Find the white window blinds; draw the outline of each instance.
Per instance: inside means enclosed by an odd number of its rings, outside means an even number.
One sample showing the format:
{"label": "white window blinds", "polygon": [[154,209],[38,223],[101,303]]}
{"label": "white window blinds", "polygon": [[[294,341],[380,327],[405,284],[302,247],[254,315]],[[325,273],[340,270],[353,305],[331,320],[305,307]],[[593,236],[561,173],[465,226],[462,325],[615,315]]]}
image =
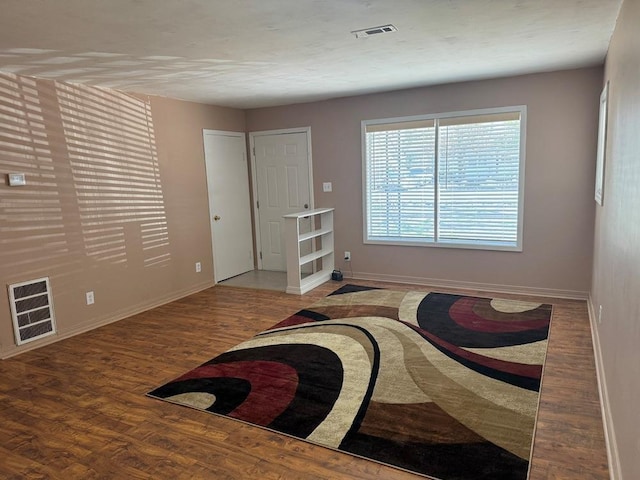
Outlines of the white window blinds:
{"label": "white window blinds", "polygon": [[379,126],[372,126],[372,131],[367,131],[366,140],[367,144],[368,222],[368,237],[384,240],[411,240],[434,239],[434,174],[435,134],[434,121],[429,121],[419,125],[411,125],[409,129],[401,125],[393,125],[391,129],[375,129]]}
{"label": "white window blinds", "polygon": [[440,244],[450,246],[466,246],[484,248],[520,249],[522,181],[521,177],[522,161],[521,137],[524,106],[510,111],[481,111],[463,115],[453,114],[415,120],[386,122],[382,121],[363,122],[365,138],[365,202],[366,222],[365,241],[374,243]]}

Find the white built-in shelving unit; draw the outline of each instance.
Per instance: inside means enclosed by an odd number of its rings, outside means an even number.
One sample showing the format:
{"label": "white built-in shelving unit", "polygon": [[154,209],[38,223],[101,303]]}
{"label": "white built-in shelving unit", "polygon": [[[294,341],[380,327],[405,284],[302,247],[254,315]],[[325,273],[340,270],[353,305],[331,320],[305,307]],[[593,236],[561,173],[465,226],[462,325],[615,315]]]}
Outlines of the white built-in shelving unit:
{"label": "white built-in shelving unit", "polygon": [[[287,293],[298,294],[303,294],[329,280],[334,269],[335,261],[334,252],[333,217],[334,208],[319,208],[298,213],[285,215],[285,236],[287,271]],[[301,220],[309,218],[311,227],[309,232],[301,233]],[[310,253],[301,254],[303,241],[310,244]],[[322,266],[317,268],[319,262]]]}

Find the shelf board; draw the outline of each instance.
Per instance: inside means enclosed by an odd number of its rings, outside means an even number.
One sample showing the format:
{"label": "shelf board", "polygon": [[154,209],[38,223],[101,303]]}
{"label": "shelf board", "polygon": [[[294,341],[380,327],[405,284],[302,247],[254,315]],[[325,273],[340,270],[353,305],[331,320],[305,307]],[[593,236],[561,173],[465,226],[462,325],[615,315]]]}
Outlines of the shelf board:
{"label": "shelf board", "polygon": [[334,253],[333,248],[328,247],[311,253],[299,258],[299,265],[305,264],[317,259]]}
{"label": "shelf board", "polygon": [[299,243],[303,241],[318,237],[332,232],[334,228],[330,227],[325,227],[320,229],[311,231],[306,233],[300,234],[298,238]]}
{"label": "shelf board", "polygon": [[302,218],[310,216],[318,215],[334,211],[334,208],[317,208],[312,210],[308,210],[296,213],[284,215],[283,218]]}

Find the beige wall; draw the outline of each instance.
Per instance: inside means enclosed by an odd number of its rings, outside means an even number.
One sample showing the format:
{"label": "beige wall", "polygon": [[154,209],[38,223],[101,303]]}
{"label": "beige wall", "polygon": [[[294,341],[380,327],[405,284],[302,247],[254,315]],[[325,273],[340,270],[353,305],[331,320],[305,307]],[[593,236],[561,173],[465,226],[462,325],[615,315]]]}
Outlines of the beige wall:
{"label": "beige wall", "polygon": [[[247,111],[247,130],[252,131],[311,126],[315,201],[315,207],[335,207],[336,252],[351,250],[355,275],[392,279],[438,279],[439,283],[489,284],[543,291],[550,288],[554,293],[587,294],[590,285],[594,213],[593,192],[598,106],[602,77],[601,67],[493,80],[448,85],[345,98],[328,101]],[[437,248],[364,245],[362,239],[361,120],[368,119],[516,105],[528,106],[524,219],[524,248],[523,253]],[[322,193],[322,182],[333,181],[333,193]]]}
{"label": "beige wall", "polygon": [[[0,74],[0,103],[8,117],[0,120],[0,135],[11,140],[0,144],[0,281],[3,285],[46,276],[50,276],[59,335],[67,336],[167,301],[213,284],[213,275],[202,132],[203,128],[237,131],[245,131],[244,111],[154,97],[134,98],[115,91],[68,86],[50,81]],[[0,295],[0,357],[16,353],[6,292]],[[28,186],[9,188],[6,179],[7,172],[27,173]],[[109,140],[90,132],[87,124],[99,125],[99,130],[112,133]],[[85,306],[85,291],[95,291],[95,306]],[[87,153],[76,149],[83,140],[92,145]],[[202,262],[203,272],[196,275],[194,265],[196,261]],[[136,161],[134,167],[122,158]]]}
{"label": "beige wall", "polygon": [[640,415],[637,410],[640,403],[640,36],[637,29],[640,24],[640,0],[625,0],[610,46],[606,62],[605,79],[609,81],[608,135],[607,139],[604,202],[602,207],[597,207],[592,292],[592,300],[596,311],[602,305],[602,320],[597,329],[604,368],[608,401],[622,473],[625,480],[640,478]]}

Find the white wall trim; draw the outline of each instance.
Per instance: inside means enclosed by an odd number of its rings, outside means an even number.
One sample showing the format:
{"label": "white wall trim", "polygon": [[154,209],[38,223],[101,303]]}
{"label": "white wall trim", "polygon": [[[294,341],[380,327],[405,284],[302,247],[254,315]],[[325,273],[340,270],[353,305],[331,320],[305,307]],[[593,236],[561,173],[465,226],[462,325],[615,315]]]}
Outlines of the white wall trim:
{"label": "white wall trim", "polygon": [[231,131],[224,130],[208,129],[204,128],[203,131],[203,137],[205,133],[206,134],[210,134],[226,136],[239,137],[243,139],[245,139],[245,135],[247,135],[243,132]]}
{"label": "white wall trim", "polygon": [[213,280],[211,280],[183,290],[149,301],[140,303],[131,307],[114,312],[108,315],[64,331],[58,331],[58,334],[46,338],[41,341],[37,341],[27,344],[23,347],[18,347],[14,346],[6,351],[0,353],[0,359],[5,359],[63,340],[127,318],[188,296],[214,286]]}
{"label": "white wall trim", "polygon": [[569,290],[550,289],[533,287],[492,284],[420,277],[402,276],[361,272],[353,272],[350,276],[345,272],[345,278],[380,281],[395,283],[422,285],[444,288],[450,288],[470,290],[476,290],[512,294],[579,300],[588,300],[588,292]]}
{"label": "white wall trim", "polygon": [[600,343],[596,311],[593,303],[593,299],[590,294],[587,303],[590,322],[595,363],[602,415],[609,470],[611,480],[623,480],[621,467],[611,410],[606,381],[603,358]]}

